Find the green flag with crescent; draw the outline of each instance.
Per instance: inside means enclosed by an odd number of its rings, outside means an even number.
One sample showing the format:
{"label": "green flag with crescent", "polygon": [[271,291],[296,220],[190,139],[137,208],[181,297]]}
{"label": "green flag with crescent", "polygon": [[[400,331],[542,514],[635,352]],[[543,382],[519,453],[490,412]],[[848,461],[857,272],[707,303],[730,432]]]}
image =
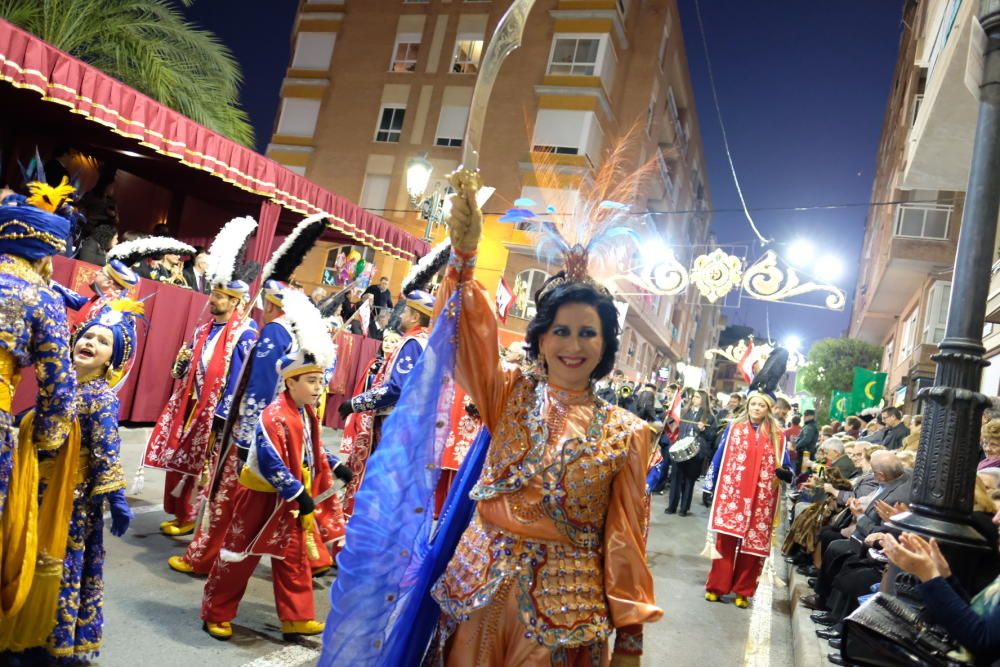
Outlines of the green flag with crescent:
{"label": "green flag with crescent", "polygon": [[853,387],[851,394],[851,407],[856,411],[860,411],[866,408],[879,406],[883,399],[887,377],[887,373],[871,371],[860,367],[855,367]]}
{"label": "green flag with crescent", "polygon": [[830,407],[830,420],[842,421],[849,415],[853,413],[851,402],[852,394],[849,392],[834,390],[832,393]]}

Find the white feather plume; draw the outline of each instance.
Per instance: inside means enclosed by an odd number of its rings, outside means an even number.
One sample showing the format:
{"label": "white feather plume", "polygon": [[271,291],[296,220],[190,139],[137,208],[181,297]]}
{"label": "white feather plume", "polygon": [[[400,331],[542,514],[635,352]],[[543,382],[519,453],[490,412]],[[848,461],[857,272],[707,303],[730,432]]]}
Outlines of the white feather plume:
{"label": "white feather plume", "polygon": [[150,236],[120,243],[107,252],[106,261],[116,259],[130,265],[139,259],[150,256],[162,254],[194,255],[196,251],[194,247],[172,238],[161,236]]}
{"label": "white feather plume", "polygon": [[233,280],[234,273],[247,239],[257,229],[257,222],[254,218],[248,216],[235,218],[226,223],[215,237],[209,249],[208,265],[206,274],[211,284],[228,283]]}
{"label": "white feather plume", "polygon": [[319,367],[327,369],[333,366],[336,356],[336,349],[329,332],[328,325],[319,310],[303,292],[286,288],[282,293],[282,308],[300,350],[311,354]]}
{"label": "white feather plume", "polygon": [[442,261],[442,255],[446,255],[450,253],[451,247],[450,239],[446,239],[435,246],[413,266],[403,281],[401,287],[401,292],[404,296],[414,289],[420,287],[413,284],[418,278],[428,278],[431,276],[424,276],[431,266]]}
{"label": "white feather plume", "polygon": [[320,212],[302,220],[286,238],[265,265],[261,275],[261,283],[266,282],[271,276],[274,270],[277,260],[282,257],[295,242],[304,229],[319,220],[329,218],[328,213]]}

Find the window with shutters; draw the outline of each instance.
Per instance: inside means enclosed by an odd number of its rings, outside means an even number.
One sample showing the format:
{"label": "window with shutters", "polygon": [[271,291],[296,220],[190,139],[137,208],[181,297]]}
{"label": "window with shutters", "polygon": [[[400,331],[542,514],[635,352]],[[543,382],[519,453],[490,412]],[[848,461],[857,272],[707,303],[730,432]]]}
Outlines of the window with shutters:
{"label": "window with shutters", "polygon": [[435,146],[458,147],[462,146],[469,111],[468,107],[442,105],[435,136]]}
{"label": "window with shutters", "polygon": [[362,191],[359,201],[359,205],[363,208],[373,211],[380,214],[384,211],[388,197],[390,182],[390,176],[382,174],[372,174],[370,173],[365,175]]}

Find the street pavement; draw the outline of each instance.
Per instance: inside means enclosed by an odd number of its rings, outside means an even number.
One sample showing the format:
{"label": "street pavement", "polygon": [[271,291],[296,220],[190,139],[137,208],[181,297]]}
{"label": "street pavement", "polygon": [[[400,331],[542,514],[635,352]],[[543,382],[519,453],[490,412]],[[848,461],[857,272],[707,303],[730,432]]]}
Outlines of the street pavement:
{"label": "street pavement", "polygon": [[[166,564],[168,556],[180,554],[190,538],[170,538],[159,534],[158,524],[166,518],[162,511],[163,475],[157,471],[146,470],[144,491],[128,498],[137,516],[127,534],[121,540],[106,533],[105,600],[105,635],[102,653],[96,664],[105,667],[145,666],[284,667],[315,664],[319,654],[319,638],[303,639],[291,644],[283,642],[274,608],[269,566],[265,558],[252,579],[235,620],[233,638],[229,643],[216,641],[202,631],[199,613],[203,579],[173,572]],[[732,604],[709,603],[703,600],[703,584],[710,562],[699,555],[704,545],[707,510],[698,503],[690,516],[664,515],[665,496],[654,496],[649,537],[649,559],[655,582],[657,602],[666,611],[662,621],[646,628],[644,665],[782,667],[793,664],[787,588],[774,584],[766,574],[752,608],[743,611]],[[149,429],[124,430],[122,457],[130,485]],[[328,594],[333,575],[315,580],[317,618],[324,619],[328,610]],[[335,449],[339,434],[328,433],[324,440]]]}

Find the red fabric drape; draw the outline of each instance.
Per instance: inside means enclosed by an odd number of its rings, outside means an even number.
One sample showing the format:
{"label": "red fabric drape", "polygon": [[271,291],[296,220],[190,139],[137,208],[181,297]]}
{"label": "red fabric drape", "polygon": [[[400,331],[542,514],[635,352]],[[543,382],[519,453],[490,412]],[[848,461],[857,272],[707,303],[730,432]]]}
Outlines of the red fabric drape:
{"label": "red fabric drape", "polygon": [[271,160],[202,126],[4,20],[0,20],[0,79],[20,88],[36,91],[46,100],[62,105],[117,134],[130,138],[162,155],[170,156],[239,188],[262,196],[285,208],[304,214],[324,212],[330,217],[332,226],[358,242],[394,256],[409,260],[426,254],[429,244],[404,232],[346,199],[330,192]]}
{"label": "red fabric drape", "polygon": [[340,416],[337,409],[342,402],[351,396],[359,377],[364,371],[369,361],[373,359],[381,345],[380,341],[348,333],[339,333],[337,366],[328,396],[324,416],[323,425],[339,429],[343,428],[344,421]]}
{"label": "red fabric drape", "polygon": [[[274,242],[276,229],[281,210],[279,206],[269,201],[263,201],[261,206],[258,218],[258,225],[253,242],[247,254],[247,258],[258,263],[262,269],[271,256]],[[252,293],[256,293],[259,283],[259,276],[252,289]]]}

